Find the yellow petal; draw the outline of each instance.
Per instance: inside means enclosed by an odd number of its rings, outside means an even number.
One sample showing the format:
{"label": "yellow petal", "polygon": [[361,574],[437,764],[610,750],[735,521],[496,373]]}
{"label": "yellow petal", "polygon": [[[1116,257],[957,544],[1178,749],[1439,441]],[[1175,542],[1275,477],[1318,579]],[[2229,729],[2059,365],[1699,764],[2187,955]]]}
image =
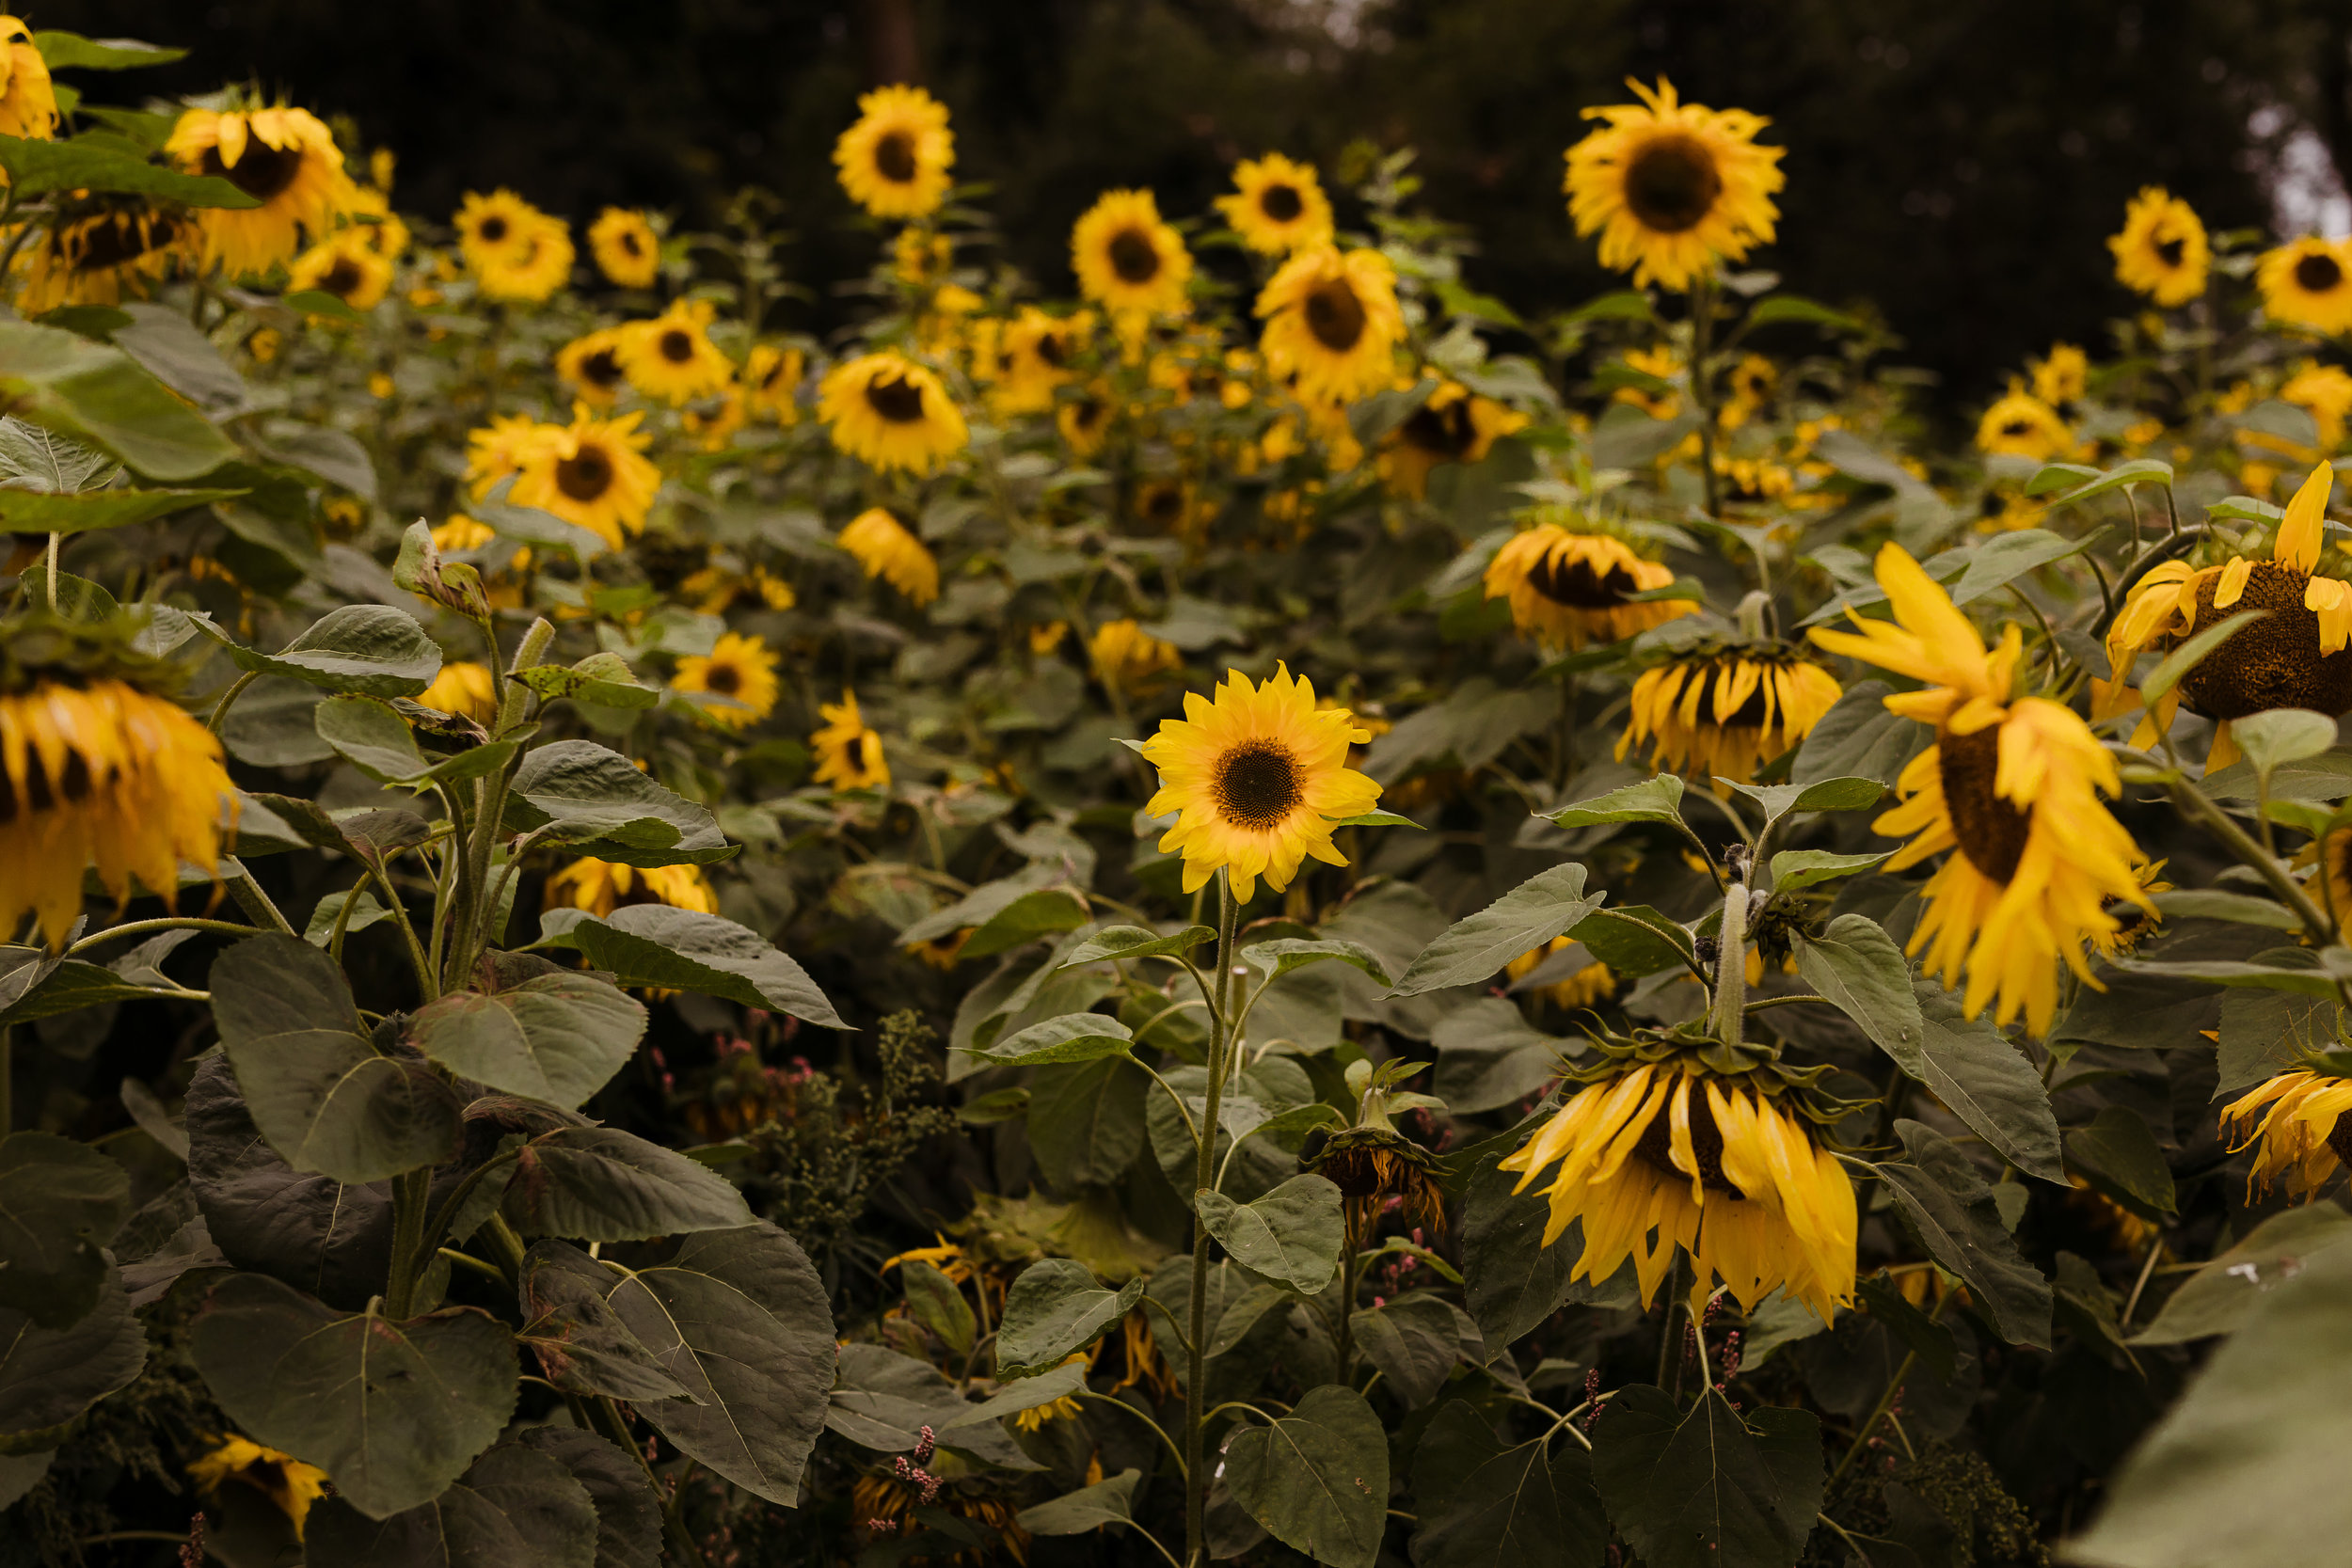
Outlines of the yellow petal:
{"label": "yellow petal", "polygon": [[2314,468],[2288,504],[2274,545],[2273,559],[2309,573],[2316,568],[2320,555],[2324,516],[2333,485],[2334,472],[2331,463],[2323,461]]}

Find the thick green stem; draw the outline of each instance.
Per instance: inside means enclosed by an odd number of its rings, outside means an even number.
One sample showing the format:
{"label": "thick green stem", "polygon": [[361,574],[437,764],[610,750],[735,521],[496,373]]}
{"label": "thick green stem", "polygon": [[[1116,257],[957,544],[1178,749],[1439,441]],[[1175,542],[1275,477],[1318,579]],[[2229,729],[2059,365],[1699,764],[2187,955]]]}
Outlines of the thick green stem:
{"label": "thick green stem", "polygon": [[218,702],[207,722],[207,730],[218,735],[231,706],[249,686],[260,678],[260,672],[246,672],[230,684]]}
{"label": "thick green stem", "polygon": [[393,1228],[391,1267],[385,1294],[386,1315],[396,1321],[412,1317],[416,1284],[421,1273],[423,1243],[430,1198],[431,1168],[426,1166],[393,1179]]}
{"label": "thick green stem", "polygon": [[260,927],[287,935],[297,934],[283,914],[254,879],[249,870],[235,857],[224,857],[221,863],[223,880],[233,899]]}
{"label": "thick green stem", "polygon": [[1719,947],[1715,994],[1709,1019],[1710,1034],[1726,1045],[1740,1044],[1744,1029],[1746,921],[1749,895],[1744,868],[1735,874],[1725,894],[1718,937]]}
{"label": "thick green stem", "polygon": [[1216,980],[1211,1012],[1211,1037],[1204,1111],[1196,1133],[1196,1194],[1191,1281],[1187,1323],[1187,1367],[1184,1458],[1186,1492],[1186,1562],[1196,1566],[1206,1561],[1205,1515],[1207,1472],[1203,1465],[1207,1323],[1208,1232],[1196,1209],[1198,1194],[1212,1189],[1215,1180],[1215,1148],[1224,1081],[1228,1075],[1232,1043],[1226,1028],[1238,912],[1226,872],[1217,875],[1220,910]]}
{"label": "thick green stem", "polygon": [[2313,942],[2324,944],[2333,940],[2334,926],[2281,864],[2187,779],[2176,777],[2168,784],[2169,793],[2185,815],[2221,840],[2241,862],[2256,871],[2301,920]]}

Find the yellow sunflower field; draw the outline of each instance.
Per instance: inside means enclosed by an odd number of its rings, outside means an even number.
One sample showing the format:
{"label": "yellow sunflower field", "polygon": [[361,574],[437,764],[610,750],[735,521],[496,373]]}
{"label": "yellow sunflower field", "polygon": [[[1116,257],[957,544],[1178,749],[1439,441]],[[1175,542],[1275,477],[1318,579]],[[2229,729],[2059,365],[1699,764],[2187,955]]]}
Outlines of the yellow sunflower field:
{"label": "yellow sunflower field", "polygon": [[[2225,227],[2153,160],[2101,208],[2103,310],[1972,388],[1934,385],[1875,306],[1779,272],[1820,163],[1757,103],[1698,103],[1674,66],[1579,103],[1569,137],[1499,150],[1542,163],[1546,225],[1610,284],[1562,305],[1481,293],[1489,254],[1396,139],[1218,145],[1207,198],[1138,143],[1089,149],[1115,176],[997,191],[999,137],[956,88],[880,76],[823,135],[763,153],[822,171],[833,206],[573,203],[487,155],[451,201],[411,201],[398,154],[294,77],[139,96],[182,50],[0,22],[0,1568],[120,1562],[265,1568],[743,1568],[923,1563],[1740,1568],[2341,1564],[2352,1497],[2331,1473],[2352,1444],[2352,743],[2351,245],[2323,202],[2304,227]],[[846,277],[802,267],[818,230],[861,258]]]}

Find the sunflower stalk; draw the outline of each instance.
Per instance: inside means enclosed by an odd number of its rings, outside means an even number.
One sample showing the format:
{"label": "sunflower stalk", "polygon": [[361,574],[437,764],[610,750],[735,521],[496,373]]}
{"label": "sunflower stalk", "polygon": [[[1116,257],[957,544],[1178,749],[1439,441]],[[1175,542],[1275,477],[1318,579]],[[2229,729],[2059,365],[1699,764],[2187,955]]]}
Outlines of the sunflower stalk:
{"label": "sunflower stalk", "polygon": [[1718,965],[1709,1017],[1709,1034],[1725,1045],[1738,1045],[1743,1037],[1745,999],[1745,957],[1750,893],[1747,885],[1748,863],[1743,855],[1727,856],[1730,881],[1725,891],[1718,940]]}
{"label": "sunflower stalk", "polygon": [[1237,928],[1238,911],[1226,869],[1216,874],[1220,909],[1216,956],[1216,976],[1211,1001],[1211,1036],[1203,1112],[1196,1131],[1196,1187],[1187,1323],[1184,1448],[1186,1503],[1186,1562],[1194,1565],[1206,1561],[1205,1502],[1207,1477],[1204,1462],[1205,1348],[1207,1340],[1207,1255],[1211,1242],[1198,1208],[1199,1194],[1213,1190],[1216,1181],[1215,1148],[1223,1089],[1234,1040],[1227,1023]]}

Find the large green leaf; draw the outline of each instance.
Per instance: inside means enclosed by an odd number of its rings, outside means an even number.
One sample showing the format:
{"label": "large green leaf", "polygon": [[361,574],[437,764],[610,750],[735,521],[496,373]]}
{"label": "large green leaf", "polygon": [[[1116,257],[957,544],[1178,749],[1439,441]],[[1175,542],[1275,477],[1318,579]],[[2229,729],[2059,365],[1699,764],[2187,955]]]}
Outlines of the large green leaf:
{"label": "large green leaf", "polygon": [[513,755],[519,743],[511,739],[472,746],[437,761],[421,752],[408,721],[386,701],[360,695],[338,694],[320,702],[311,715],[318,736],[338,754],[377,783],[421,788],[433,784],[453,783],[496,771]]}
{"label": "large green leaf", "polygon": [[157,197],[197,207],[247,209],[261,204],[226,178],[190,175],[147,161],[120,149],[114,139],[56,141],[0,135],[0,167],[6,170],[15,195],[23,198],[52,192],[77,190]]}
{"label": "large green leaf", "polygon": [[88,1145],[43,1132],[22,1130],[0,1140],[0,1307],[23,1310],[40,1328],[63,1328],[94,1308],[108,1270],[104,1249],[131,1212],[129,1169]]}
{"label": "large green leaf", "polygon": [[1518,1340],[1573,1300],[1593,1300],[1593,1288],[1571,1277],[1581,1248],[1581,1231],[1572,1227],[1550,1245],[1543,1244],[1550,1209],[1539,1187],[1525,1193],[1513,1192],[1520,1177],[1497,1165],[1512,1148],[1506,1142],[1481,1154],[1470,1175],[1463,1211],[1463,1255],[1467,1305],[1487,1346],[1498,1351]]}
{"label": "large green leaf", "polygon": [[1501,1110],[1528,1099],[1561,1074],[1563,1059],[1582,1050],[1584,1043],[1545,1034],[1528,1023],[1518,1005],[1504,998],[1485,997],[1449,1010],[1430,1037],[1438,1053],[1434,1092],[1457,1115],[1477,1115]]}
{"label": "large green leaf", "polygon": [[72,534],[146,522],[215,501],[246,494],[241,490],[209,489],[106,489],[62,495],[0,487],[0,532]]}
{"label": "large green leaf", "polygon": [[555,1458],[587,1492],[597,1513],[595,1568],[660,1568],[662,1556],[661,1504],[638,1458],[594,1433],[574,1427],[544,1426],[522,1431],[517,1437],[522,1446]]}
{"label": "large green leaf", "polygon": [[1443,1390],[1454,1367],[1467,1358],[1475,1362],[1484,1354],[1481,1338],[1468,1315],[1447,1299],[1423,1291],[1416,1291],[1351,1313],[1352,1337],[1365,1357],[1380,1371],[1388,1387],[1409,1408],[1421,1408]]}
{"label": "large green leaf", "polygon": [[2178,1210],[2174,1181],[2165,1155],[2146,1119],[2123,1105],[2104,1106],[2090,1125],[2069,1133],[2066,1141],[2066,1159],[2104,1194],[2153,1219],[2175,1213]]}
{"label": "large green leaf", "polygon": [[236,458],[236,450],[224,436],[119,348],[95,343],[72,332],[14,322],[0,323],[0,391],[14,417],[105,450],[146,477],[167,483],[196,479]]}
{"label": "large green leaf", "polygon": [[2200,1268],[2167,1299],[2155,1321],[2132,1342],[2157,1345],[2183,1343],[2239,1329],[2268,1292],[2303,1271],[2315,1254],[2352,1240],[2352,1216],[2331,1202],[2304,1205],[2265,1219],[2241,1241]]}
{"label": "large green leaf", "polygon": [[596,1568],[600,1513],[589,1491],[555,1455],[510,1442],[486,1450],[437,1498],[384,1518],[371,1518],[340,1496],[320,1500],[310,1514],[304,1535],[307,1560],[344,1568],[424,1568],[428,1565],[496,1564],[500,1568]]}
{"label": "large green leaf", "polygon": [[1127,1026],[1109,1015],[1089,1012],[1069,1014],[1043,1021],[977,1052],[992,1060],[1016,1066],[1080,1063],[1128,1055],[1132,1036]]}
{"label": "large green leaf", "polygon": [[459,1105],[455,1094],[420,1057],[381,1054],[364,1031],[341,968],[331,957],[297,937],[273,933],[245,940],[215,959],[211,976],[215,1022],[251,1117],[270,1144],[295,1171],[318,1171],[346,1184],[368,1182],[450,1159],[457,1151]]}
{"label": "large green leaf", "polygon": [[1413,996],[1452,986],[1484,981],[1522,954],[1541,946],[1574,927],[1601,905],[1606,894],[1585,894],[1586,870],[1581,864],[1568,863],[1543,871],[1484,910],[1455,924],[1421,952],[1388,995]]}
{"label": "large green leaf", "polygon": [[601,859],[644,867],[715,863],[735,854],[709,811],[664,788],[612,749],[585,740],[564,740],[532,750],[515,773],[505,817],[509,831],[527,832],[554,826],[546,838]]}
{"label": "large green leaf", "polygon": [[518,1300],[526,1319],[517,1339],[532,1352],[548,1382],[568,1392],[608,1396],[622,1400],[691,1397],[689,1390],[652,1355],[606,1299],[619,1276],[578,1248],[561,1241],[541,1240],[529,1248],[518,1288]]}
{"label": "large green leaf", "polygon": [[360,1313],[340,1314],[271,1277],[241,1273],[215,1286],[193,1329],[192,1355],[215,1399],[240,1432],[327,1471],[341,1496],[369,1519],[385,1519],[435,1498],[498,1436],[515,1406],[517,1368],[508,1331],[485,1312],[454,1307],[401,1322],[387,1319],[376,1303]]}
{"label": "large green leaf", "polygon": [[1327,1385],[1311,1389],[1289,1413],[1267,1425],[1248,1425],[1233,1434],[1225,1447],[1225,1479],[1234,1499],[1274,1538],[1333,1568],[1372,1568],[1379,1554],[1389,1498],[1389,1446],[1381,1422],[1362,1395],[1345,1385]]}
{"label": "large green leaf", "polygon": [[1651,1568],[1793,1568],[1817,1520],[1824,1479],[1818,1418],[1809,1412],[1763,1404],[1746,1420],[1715,1389],[1705,1390],[1687,1415],[1678,1417],[1674,1401],[1659,1388],[1638,1384],[1617,1391],[1594,1433],[1593,1475],[1613,1523]]}
{"label": "large green leaf", "polygon": [[495,992],[464,991],[448,994],[419,1010],[409,1022],[410,1037],[428,1058],[492,1088],[574,1109],[601,1088],[632,1054],[646,1027],[644,1006],[596,975],[558,970]]}
{"label": "large green leaf", "polygon": [[1248,1204],[1238,1203],[1221,1192],[1205,1189],[1195,1194],[1195,1208],[1209,1234],[1227,1249],[1234,1261],[1256,1275],[1310,1297],[1321,1293],[1336,1275],[1345,1228],[1341,1190],[1325,1176],[1302,1173]]}
{"label": "large green leaf", "polygon": [[1030,1085],[1026,1128],[1029,1143],[1040,1168],[1057,1190],[1070,1194],[1087,1186],[1115,1183],[1135,1162],[1146,1141],[1145,1095],[1152,1089],[1150,1078],[1136,1063],[1121,1056],[1038,1068]]}
{"label": "large green leaf", "polygon": [[737,1189],[707,1165],[614,1127],[566,1127],[532,1140],[521,1147],[501,1205],[508,1221],[526,1233],[593,1242],[611,1242],[744,1227],[754,1219]]}
{"label": "large green leaf", "polygon": [[1033,1536],[1073,1535],[1109,1525],[1133,1525],[1132,1497],[1142,1472],[1132,1467],[1078,1491],[1024,1509],[1015,1518],[1020,1527]]}
{"label": "large green leaf", "polygon": [[656,904],[621,907],[601,919],[577,910],[549,910],[543,914],[540,945],[579,950],[594,967],[612,973],[621,984],[698,991],[836,1029],[849,1028],[802,966],[749,929],[719,916]]}
{"label": "large green leaf", "polygon": [[99,1400],[129,1385],[146,1366],[147,1337],[112,1262],[105,1267],[92,1309],[64,1326],[45,1329],[18,1308],[0,1307],[0,1454],[22,1455],[56,1448],[67,1434],[61,1430]]}
{"label": "large green leaf", "polygon": [[2001,1221],[1997,1203],[1974,1166],[1954,1145],[1915,1121],[1899,1120],[1894,1129],[1905,1147],[1908,1163],[1889,1163],[1874,1167],[1888,1186],[1908,1224],[1935,1259],[1968,1284],[1974,1300],[2005,1339],[2015,1344],[2050,1346],[2052,1301],[2049,1280],[2026,1260]]}
{"label": "large green leaf", "polygon": [[824,1287],[797,1243],[772,1225],[764,1223],[690,1236],[667,1263],[629,1273],[607,1297],[640,1341],[696,1399],[640,1401],[637,1411],[676,1447],[712,1471],[771,1502],[794,1507],[806,1461],[823,1423],[835,1366],[834,1326]]}
{"label": "large green leaf", "polygon": [[199,624],[225,645],[241,669],[292,677],[326,690],[386,698],[416,696],[431,683],[441,668],[444,654],[412,614],[392,606],[351,604],[330,611],[272,656],[240,646],[206,624]]}
{"label": "large green leaf", "polygon": [[71,69],[119,70],[167,64],[184,57],[188,51],[183,48],[158,46],[129,39],[92,40],[69,31],[44,29],[33,34],[34,44],[51,71]]}
{"label": "large green leaf", "polygon": [[1030,1265],[1014,1281],[1006,1300],[995,1346],[999,1376],[1017,1377],[1044,1371],[1092,1342],[1127,1314],[1141,1298],[1145,1282],[1138,1276],[1116,1292],[1103,1287],[1086,1265],[1069,1259],[1046,1259]]}
{"label": "large green leaf", "polygon": [[1411,1473],[1417,1519],[1410,1550],[1416,1568],[1598,1568],[1611,1533],[1592,1480],[1592,1461],[1583,1448],[1564,1435],[1506,1448],[1470,1403],[1456,1400],[1442,1406],[1422,1433]]}

